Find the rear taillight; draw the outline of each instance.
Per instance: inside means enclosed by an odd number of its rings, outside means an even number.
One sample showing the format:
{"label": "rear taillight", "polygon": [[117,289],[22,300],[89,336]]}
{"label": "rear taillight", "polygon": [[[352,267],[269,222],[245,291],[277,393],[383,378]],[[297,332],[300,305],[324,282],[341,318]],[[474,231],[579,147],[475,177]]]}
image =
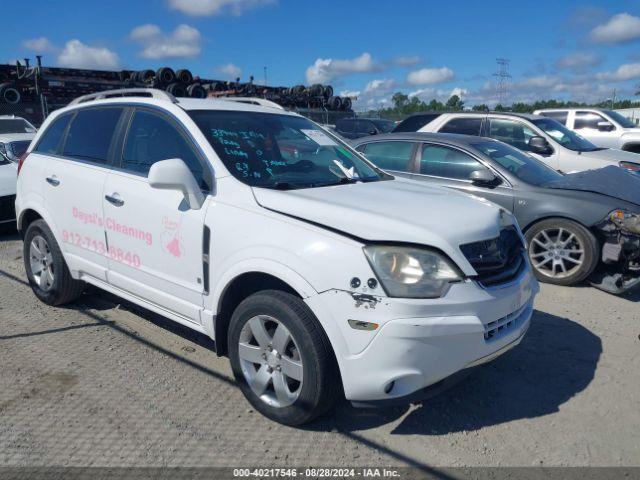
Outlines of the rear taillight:
{"label": "rear taillight", "polygon": [[24,152],[19,158],[17,171],[17,175],[19,175],[21,170],[28,155],[28,152]]}

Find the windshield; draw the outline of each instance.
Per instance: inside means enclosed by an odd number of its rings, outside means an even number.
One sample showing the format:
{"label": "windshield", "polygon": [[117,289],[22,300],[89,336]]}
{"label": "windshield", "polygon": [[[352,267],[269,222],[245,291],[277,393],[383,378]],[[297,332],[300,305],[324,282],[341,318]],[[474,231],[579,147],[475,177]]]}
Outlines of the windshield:
{"label": "windshield", "polygon": [[539,119],[532,120],[532,123],[538,127],[564,147],[574,151],[593,151],[600,149],[590,142],[574,132],[568,129],[563,125],[557,121],[550,118],[541,118]]}
{"label": "windshield", "polygon": [[384,120],[373,120],[374,125],[379,129],[381,133],[388,133],[392,131],[396,124],[392,121]]}
{"label": "windshield", "polygon": [[637,126],[633,121],[628,118],[624,116],[618,112],[611,110],[602,110],[602,112],[606,114],[623,128],[636,128]]}
{"label": "windshield", "polygon": [[0,134],[15,133],[35,133],[36,129],[26,121],[20,118],[16,119],[10,118],[12,119],[0,119]]}
{"label": "windshield", "polygon": [[526,183],[538,186],[540,186],[552,181],[560,179],[563,175],[547,166],[547,165],[531,156],[515,148],[503,143],[494,141],[480,141],[470,145],[480,151],[507,170],[511,172],[519,179]]}
{"label": "windshield", "polygon": [[290,115],[236,111],[201,110],[189,113],[231,173],[241,181],[252,186],[281,189],[306,188],[317,187],[362,181],[375,181],[390,177],[374,167],[339,140],[306,118]]}

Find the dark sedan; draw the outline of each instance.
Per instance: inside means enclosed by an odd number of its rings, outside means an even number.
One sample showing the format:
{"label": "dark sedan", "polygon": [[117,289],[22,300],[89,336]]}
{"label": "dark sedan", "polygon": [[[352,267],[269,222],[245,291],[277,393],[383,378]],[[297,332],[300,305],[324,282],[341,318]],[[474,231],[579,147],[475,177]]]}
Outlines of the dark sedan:
{"label": "dark sedan", "polygon": [[531,263],[539,280],[560,285],[570,285],[588,279],[593,285],[613,293],[622,293],[640,284],[640,177],[616,167],[564,175],[557,172],[538,160],[504,143],[488,138],[462,135],[419,133],[398,133],[358,139],[351,143],[371,161],[394,174],[459,190],[490,200],[513,212],[524,232]]}

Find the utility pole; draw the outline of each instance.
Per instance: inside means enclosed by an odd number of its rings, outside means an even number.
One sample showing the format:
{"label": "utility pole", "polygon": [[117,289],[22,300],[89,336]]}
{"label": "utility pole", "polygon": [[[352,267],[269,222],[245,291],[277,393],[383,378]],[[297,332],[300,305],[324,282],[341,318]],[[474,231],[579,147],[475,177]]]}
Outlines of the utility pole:
{"label": "utility pole", "polygon": [[616,98],[616,90],[614,87],[611,103],[611,109],[613,109],[615,104]]}
{"label": "utility pole", "polygon": [[263,67],[264,71],[264,85],[266,88],[267,82],[267,66],[265,66]]}
{"label": "utility pole", "polygon": [[510,60],[503,58],[496,58],[497,67],[497,71],[493,75],[496,79],[496,86],[497,100],[499,104],[503,105],[507,98],[508,90],[508,80],[512,77],[508,71]]}

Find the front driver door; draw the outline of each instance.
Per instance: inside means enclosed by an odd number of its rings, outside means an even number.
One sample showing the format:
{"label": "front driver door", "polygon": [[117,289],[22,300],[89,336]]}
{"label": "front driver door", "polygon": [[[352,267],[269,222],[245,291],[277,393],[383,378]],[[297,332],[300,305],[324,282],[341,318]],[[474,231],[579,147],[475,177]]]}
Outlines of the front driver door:
{"label": "front driver door", "polygon": [[147,175],[151,166],[161,160],[180,158],[186,163],[204,190],[209,190],[211,180],[203,157],[178,123],[161,112],[153,109],[137,108],[132,113],[128,129],[121,146],[121,158],[107,178],[104,191],[105,227],[109,245],[109,260],[108,281],[116,287],[164,308],[188,321],[200,323],[204,289],[203,254],[204,219],[209,202],[209,195],[200,210],[189,209],[181,192],[154,189],[149,186]]}
{"label": "front driver door", "polygon": [[[466,152],[453,147],[430,143],[424,143],[418,153],[417,172],[419,177],[426,179],[431,179],[433,183],[452,188],[489,200],[512,212],[514,207],[514,195],[513,190],[503,178],[502,183],[492,188],[473,184],[469,178],[473,171],[489,169],[483,163]],[[499,175],[492,170],[493,174]]]}

